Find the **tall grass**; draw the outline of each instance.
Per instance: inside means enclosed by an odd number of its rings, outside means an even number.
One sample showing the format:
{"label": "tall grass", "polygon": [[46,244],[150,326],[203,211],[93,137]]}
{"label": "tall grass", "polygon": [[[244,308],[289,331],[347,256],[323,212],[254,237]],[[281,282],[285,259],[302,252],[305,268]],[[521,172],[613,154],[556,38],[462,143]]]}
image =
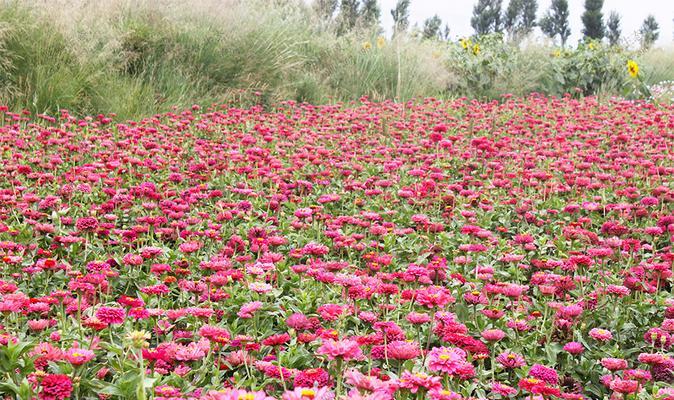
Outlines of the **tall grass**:
{"label": "tall grass", "polygon": [[445,71],[441,62],[430,57],[432,44],[421,44],[401,38],[383,48],[365,52],[357,36],[337,37],[327,29],[322,29],[309,8],[300,1],[233,0],[186,2],[177,0],[139,1],[113,0],[99,3],[85,0],[25,0],[0,2],[0,84],[0,100],[16,109],[27,108],[36,112],[53,112],[63,107],[81,113],[103,110],[117,113],[121,117],[126,118],[193,104],[241,100],[242,93],[255,101],[271,102],[286,99],[314,101],[346,100],[365,95],[375,98],[391,98],[397,95],[402,99],[442,92]]}
{"label": "tall grass", "polygon": [[666,81],[674,81],[674,46],[670,45],[669,47],[648,49],[650,50],[644,52],[637,57],[637,60],[642,67],[641,69],[645,80],[649,84],[655,84]]}

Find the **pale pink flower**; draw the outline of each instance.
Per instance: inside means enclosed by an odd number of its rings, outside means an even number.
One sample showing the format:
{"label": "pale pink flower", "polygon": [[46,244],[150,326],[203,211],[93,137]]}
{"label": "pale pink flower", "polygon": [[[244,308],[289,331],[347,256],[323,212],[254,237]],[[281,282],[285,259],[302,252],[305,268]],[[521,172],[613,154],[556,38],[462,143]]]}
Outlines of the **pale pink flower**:
{"label": "pale pink flower", "polygon": [[315,353],[321,355],[326,355],[329,360],[333,360],[337,358],[348,361],[349,360],[360,360],[364,359],[363,353],[359,346],[358,342],[351,340],[333,340],[329,339],[324,341],[320,348]]}
{"label": "pale pink flower", "polygon": [[238,317],[245,319],[249,319],[253,317],[253,314],[263,306],[263,303],[259,301],[252,301],[254,302],[249,302],[241,306],[240,310],[237,314]]}
{"label": "pale pink flower", "polygon": [[309,399],[314,400],[333,400],[335,396],[333,392],[326,387],[316,388],[302,388],[300,387],[293,390],[284,392],[282,396],[282,400],[305,400]]}

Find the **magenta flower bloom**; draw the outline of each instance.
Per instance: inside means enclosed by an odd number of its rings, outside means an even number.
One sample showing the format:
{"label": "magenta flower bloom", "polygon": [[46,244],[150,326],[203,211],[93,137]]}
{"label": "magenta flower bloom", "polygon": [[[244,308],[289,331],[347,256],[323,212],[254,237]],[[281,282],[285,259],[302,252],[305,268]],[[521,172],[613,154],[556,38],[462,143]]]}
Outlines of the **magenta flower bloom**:
{"label": "magenta flower bloom", "polygon": [[571,354],[576,355],[580,354],[584,352],[584,347],[581,343],[577,342],[569,342],[564,345],[563,350]]}
{"label": "magenta flower bloom", "polygon": [[466,352],[458,348],[438,347],[434,347],[428,354],[428,367],[430,371],[436,372],[440,372],[448,374],[453,374],[462,369],[467,362],[466,359]]}
{"label": "magenta flower bloom", "polygon": [[605,342],[611,340],[613,336],[611,332],[607,330],[599,328],[594,328],[589,331],[589,335],[594,339],[601,342]]}
{"label": "magenta flower bloom", "polygon": [[511,396],[517,394],[517,389],[499,382],[494,382],[491,386],[491,391],[502,396]]}
{"label": "magenta flower bloom", "polygon": [[125,312],[123,308],[105,307],[105,306],[98,309],[95,314],[97,319],[102,322],[106,324],[120,324],[124,322],[125,316]]}
{"label": "magenta flower bloom", "polygon": [[430,375],[420,372],[415,373],[408,371],[404,371],[401,375],[397,382],[399,387],[407,389],[412,393],[416,393],[422,388],[428,391],[441,390],[442,386],[440,377]]}
{"label": "magenta flower bloom", "polygon": [[639,382],[635,380],[631,380],[618,378],[614,378],[610,384],[610,388],[616,392],[620,393],[625,394],[635,393],[639,386]]}
{"label": "magenta flower bloom", "polygon": [[600,361],[602,365],[603,366],[607,369],[611,371],[615,371],[627,369],[628,368],[628,364],[626,360],[618,358],[602,358]]}
{"label": "magenta flower bloom", "polygon": [[414,312],[410,312],[406,317],[407,320],[411,323],[417,325],[423,324],[431,321],[431,317],[427,314]]}
{"label": "magenta flower bloom", "polygon": [[333,360],[339,358],[346,361],[353,360],[360,360],[364,359],[363,353],[359,346],[358,342],[351,340],[325,340],[321,346],[316,352],[316,354],[327,356],[328,360]]}
{"label": "magenta flower bloom", "polygon": [[282,400],[305,400],[309,399],[316,400],[332,400],[335,398],[335,394],[326,387],[316,388],[308,388],[298,387],[291,391],[287,391],[282,394]]}
{"label": "magenta flower bloom", "polygon": [[242,305],[238,313],[237,312],[237,316],[244,319],[248,319],[253,318],[253,314],[263,306],[263,303],[259,301],[253,301]]}
{"label": "magenta flower bloom", "polygon": [[371,353],[372,358],[377,359],[382,359],[407,360],[419,357],[421,353],[419,345],[417,342],[409,342],[402,340],[397,340],[385,345],[373,346]]}
{"label": "magenta flower bloom", "polygon": [[540,364],[534,364],[529,371],[529,376],[539,379],[547,383],[554,385],[558,383],[559,378],[557,373],[555,369],[544,366]]}
{"label": "magenta flower bloom", "polygon": [[76,348],[72,348],[67,351],[64,355],[67,361],[74,365],[81,365],[93,359],[95,355],[93,351],[86,349]]}
{"label": "magenta flower bloom", "polygon": [[274,400],[274,398],[265,394],[264,392],[260,391],[249,391],[237,389],[226,389],[221,391],[210,391],[205,394],[198,399],[201,400],[240,400],[244,399],[249,400]]}
{"label": "magenta flower bloom", "polygon": [[512,369],[521,367],[526,364],[524,358],[520,355],[516,353],[512,352],[505,352],[498,355],[495,360],[504,368],[508,369]]}
{"label": "magenta flower bloom", "polygon": [[490,342],[494,342],[502,340],[506,335],[507,334],[503,331],[499,329],[487,329],[482,332],[481,335],[483,339]]}
{"label": "magenta flower bloom", "polygon": [[70,397],[73,387],[71,378],[66,375],[60,374],[47,374],[42,379],[41,383],[42,389],[39,396],[40,400],[64,400]]}

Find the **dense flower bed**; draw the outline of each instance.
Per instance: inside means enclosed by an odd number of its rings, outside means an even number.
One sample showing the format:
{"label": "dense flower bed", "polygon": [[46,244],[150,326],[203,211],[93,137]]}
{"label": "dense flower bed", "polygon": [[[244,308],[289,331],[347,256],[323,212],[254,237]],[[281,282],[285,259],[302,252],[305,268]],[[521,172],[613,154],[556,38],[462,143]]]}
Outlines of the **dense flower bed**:
{"label": "dense flower bed", "polygon": [[285,103],[270,111],[218,107],[158,115],[138,122],[115,123],[104,115],[80,120],[67,115],[30,117],[4,112],[1,131],[2,161],[0,197],[0,391],[10,398],[37,399],[314,399],[621,398],[673,399],[674,288],[672,275],[674,224],[674,107],[642,103],[533,97],[488,103],[426,100],[418,103],[368,103],[322,106]]}

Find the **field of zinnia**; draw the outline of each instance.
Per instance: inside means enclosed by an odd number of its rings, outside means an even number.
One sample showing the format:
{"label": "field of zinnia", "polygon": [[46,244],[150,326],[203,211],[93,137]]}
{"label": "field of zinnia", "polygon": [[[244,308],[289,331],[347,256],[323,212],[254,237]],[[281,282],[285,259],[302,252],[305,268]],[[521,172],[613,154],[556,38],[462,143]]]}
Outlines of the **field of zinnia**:
{"label": "field of zinnia", "polygon": [[647,103],[533,96],[488,103],[470,101],[368,102],[320,106],[285,102],[270,110],[222,106],[168,113],[124,124],[104,115],[78,119],[68,114],[32,116],[1,111],[0,146],[0,391],[6,399],[322,400],[331,399],[674,399],[674,247],[674,107]]}

